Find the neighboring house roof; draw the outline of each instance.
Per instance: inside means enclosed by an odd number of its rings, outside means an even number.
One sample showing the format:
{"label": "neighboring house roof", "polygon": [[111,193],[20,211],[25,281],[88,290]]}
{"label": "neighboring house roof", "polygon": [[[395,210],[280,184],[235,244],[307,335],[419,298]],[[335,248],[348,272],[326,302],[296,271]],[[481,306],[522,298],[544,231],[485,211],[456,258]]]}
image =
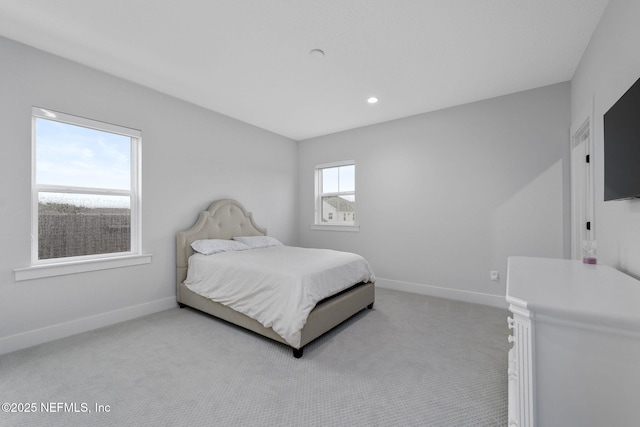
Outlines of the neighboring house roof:
{"label": "neighboring house roof", "polygon": [[344,199],[338,196],[327,197],[323,198],[323,201],[327,203],[333,207],[337,210],[343,212],[355,212],[355,202]]}

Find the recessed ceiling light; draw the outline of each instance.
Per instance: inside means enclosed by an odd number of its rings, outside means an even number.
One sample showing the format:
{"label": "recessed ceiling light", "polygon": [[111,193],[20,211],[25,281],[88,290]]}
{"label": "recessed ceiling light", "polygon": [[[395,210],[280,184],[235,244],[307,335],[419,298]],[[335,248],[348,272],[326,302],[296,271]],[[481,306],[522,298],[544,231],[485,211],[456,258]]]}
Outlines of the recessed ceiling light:
{"label": "recessed ceiling light", "polygon": [[324,57],[325,53],[323,50],[319,49],[312,49],[309,53],[310,56],[315,59],[319,59]]}
{"label": "recessed ceiling light", "polygon": [[368,103],[370,104],[374,104],[378,102],[378,98],[376,97],[369,97],[367,100]]}

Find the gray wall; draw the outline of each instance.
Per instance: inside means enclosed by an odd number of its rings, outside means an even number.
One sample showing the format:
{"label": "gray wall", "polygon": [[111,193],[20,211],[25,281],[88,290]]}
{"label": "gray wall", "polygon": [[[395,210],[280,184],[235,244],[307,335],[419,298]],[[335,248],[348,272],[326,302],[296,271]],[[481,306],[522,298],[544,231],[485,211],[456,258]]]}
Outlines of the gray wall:
{"label": "gray wall", "polygon": [[[360,253],[371,262],[380,285],[472,301],[503,304],[505,291],[507,256],[570,257],[569,156],[570,86],[568,82],[533,90],[299,142],[299,233],[301,246],[332,248]],[[349,159],[356,160],[357,217],[361,227],[358,233],[309,230],[314,217],[314,164]],[[490,270],[498,270],[501,278],[498,283],[490,281]]]}
{"label": "gray wall", "polygon": [[636,0],[610,0],[608,5],[576,72],[572,81],[572,119],[574,123],[582,119],[580,114],[593,103],[593,120],[596,203],[595,222],[598,261],[615,267],[640,278],[640,200],[603,202],[604,186],[603,115],[626,91],[640,76],[640,50],[638,46],[640,39],[640,3]]}
{"label": "gray wall", "polygon": [[[238,121],[0,37],[0,133],[2,153],[0,159],[0,352],[85,329],[119,321],[124,318],[159,309],[175,303],[175,233],[191,225],[212,200],[228,197],[238,198],[253,215],[258,224],[268,228],[270,234],[289,244],[297,244],[296,142]],[[30,264],[31,106],[37,106],[142,130],[143,251],[154,254],[152,264],[19,282],[14,281],[13,269]]]}

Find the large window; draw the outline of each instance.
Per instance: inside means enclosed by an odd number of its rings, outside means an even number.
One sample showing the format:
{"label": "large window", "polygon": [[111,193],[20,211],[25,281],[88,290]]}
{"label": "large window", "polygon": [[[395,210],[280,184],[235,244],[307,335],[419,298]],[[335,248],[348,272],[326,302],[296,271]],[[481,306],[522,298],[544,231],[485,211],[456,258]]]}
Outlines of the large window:
{"label": "large window", "polygon": [[355,163],[352,161],[345,161],[336,163],[316,165],[316,224],[319,225],[325,224],[352,225],[356,223],[355,178]]}
{"label": "large window", "polygon": [[139,220],[140,210],[139,171],[141,135],[140,131],[34,107],[32,111],[33,128],[32,207],[32,265],[66,261],[89,260],[140,253],[140,229]]}

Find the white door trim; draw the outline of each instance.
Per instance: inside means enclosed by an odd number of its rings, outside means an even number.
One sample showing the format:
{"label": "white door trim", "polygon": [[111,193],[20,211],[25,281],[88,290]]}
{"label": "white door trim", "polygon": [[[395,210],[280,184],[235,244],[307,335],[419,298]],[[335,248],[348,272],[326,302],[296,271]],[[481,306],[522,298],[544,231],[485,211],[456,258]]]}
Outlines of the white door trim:
{"label": "white door trim", "polygon": [[[573,259],[582,259],[582,240],[596,240],[595,207],[594,153],[593,144],[593,105],[593,99],[588,106],[583,110],[571,127],[570,134],[571,182],[571,255]],[[586,229],[589,222],[590,228]],[[589,162],[586,161],[588,155]]]}

